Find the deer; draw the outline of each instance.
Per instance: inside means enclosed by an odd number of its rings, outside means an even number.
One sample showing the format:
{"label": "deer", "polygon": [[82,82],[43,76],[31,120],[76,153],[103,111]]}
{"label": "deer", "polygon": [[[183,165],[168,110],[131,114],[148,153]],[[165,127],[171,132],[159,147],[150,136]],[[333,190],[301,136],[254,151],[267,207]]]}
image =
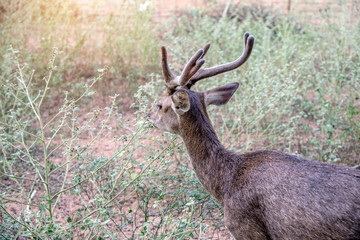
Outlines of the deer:
{"label": "deer", "polygon": [[242,55],[235,61],[212,67],[200,69],[205,62],[204,57],[209,48],[210,44],[199,50],[193,55],[183,69],[180,75],[175,75],[169,68],[166,48],[161,46],[162,71],[165,79],[166,95],[160,99],[157,105],[147,115],[150,122],[158,129],[180,135],[186,147],[192,165],[197,177],[202,185],[220,204],[224,213],[224,224],[235,239],[360,239],[360,171],[353,168],[306,159],[278,151],[272,150],[264,150],[246,153],[236,153],[226,149],[221,143],[212,125],[207,112],[207,106],[212,105],[221,106],[227,103],[239,87],[239,82],[231,83],[205,91],[198,92],[190,89],[197,81],[236,69],[246,62],[251,54],[255,40],[247,31],[244,35],[244,47]]}

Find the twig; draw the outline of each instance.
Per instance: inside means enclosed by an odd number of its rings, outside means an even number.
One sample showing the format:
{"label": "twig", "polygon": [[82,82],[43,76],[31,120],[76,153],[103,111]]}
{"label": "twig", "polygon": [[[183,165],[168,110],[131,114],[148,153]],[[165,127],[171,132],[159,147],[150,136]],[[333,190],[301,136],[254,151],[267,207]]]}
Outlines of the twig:
{"label": "twig", "polygon": [[[18,129],[21,131],[34,137],[39,140],[40,140],[42,139],[37,136],[23,129]],[[0,122],[0,124],[5,126],[13,128],[14,127],[10,125],[3,122]]]}
{"label": "twig", "polygon": [[28,225],[23,223],[19,221],[15,218],[1,205],[0,204],[0,209],[1,207],[3,211],[14,221],[23,226],[35,236],[39,238],[37,239],[42,239],[37,233],[31,230],[31,229]]}
{"label": "twig", "polygon": [[32,206],[40,208],[42,206],[35,204],[21,202],[13,199],[10,199],[2,197],[1,199],[3,199],[7,201],[19,203],[20,204]]}
{"label": "twig", "polygon": [[[114,197],[104,204],[102,208],[99,208],[94,210],[73,224],[76,225],[82,221],[93,215],[95,213],[99,211],[104,209],[106,207],[111,203],[120,195],[135,181],[151,166],[153,162],[157,160],[162,154],[172,146],[172,147],[176,147],[178,144],[173,145],[173,140],[169,145],[160,152],[156,157],[152,159],[144,169],[133,179],[117,194]],[[70,227],[67,228],[63,230],[66,230],[70,228]]]}
{"label": "twig", "polygon": [[18,179],[29,181],[36,182],[43,182],[40,180],[41,181],[37,180],[28,178],[13,176],[15,175],[8,175],[4,173],[0,172],[0,174],[6,177]]}
{"label": "twig", "polygon": [[138,131],[134,134],[128,143],[122,150],[115,154],[110,158],[106,162],[91,173],[90,173],[88,177],[70,187],[67,188],[54,194],[51,199],[52,200],[58,195],[62,193],[72,189],[81,184],[89,179],[94,176],[94,174],[100,170],[104,167],[108,165],[112,160],[124,151],[133,140],[135,137],[140,131],[140,129],[143,127],[140,127]]}

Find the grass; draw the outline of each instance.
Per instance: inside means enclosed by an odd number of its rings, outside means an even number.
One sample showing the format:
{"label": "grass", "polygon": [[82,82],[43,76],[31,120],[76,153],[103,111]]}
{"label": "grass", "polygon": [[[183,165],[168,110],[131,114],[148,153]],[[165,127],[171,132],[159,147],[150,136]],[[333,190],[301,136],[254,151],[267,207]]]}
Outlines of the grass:
{"label": "grass", "polygon": [[[0,190],[0,236],[5,239],[25,238],[46,239],[150,239],[230,238],[222,222],[221,206],[202,188],[191,168],[188,157],[181,140],[175,136],[167,133],[159,134],[150,127],[144,116],[159,93],[164,90],[158,58],[159,45],[164,43],[170,50],[171,66],[179,71],[193,53],[208,42],[212,44],[206,58],[206,67],[234,60],[242,51],[242,36],[246,30],[255,36],[255,47],[249,60],[241,69],[199,82],[195,88],[202,90],[236,81],[241,82],[238,90],[226,107],[209,109],[209,113],[222,142],[233,151],[242,152],[264,149],[276,149],[315,160],[351,166],[360,165],[360,87],[359,75],[360,67],[360,21],[347,13],[347,5],[343,4],[335,9],[326,9],[319,13],[320,22],[313,24],[294,15],[284,16],[258,6],[233,6],[226,17],[222,16],[222,11],[193,9],[163,21],[154,21],[153,5],[142,1],[94,3],[90,12],[72,1],[12,1],[2,0],[0,4],[1,17],[0,22],[0,70],[0,111]],[[125,105],[132,102],[132,111]]]}

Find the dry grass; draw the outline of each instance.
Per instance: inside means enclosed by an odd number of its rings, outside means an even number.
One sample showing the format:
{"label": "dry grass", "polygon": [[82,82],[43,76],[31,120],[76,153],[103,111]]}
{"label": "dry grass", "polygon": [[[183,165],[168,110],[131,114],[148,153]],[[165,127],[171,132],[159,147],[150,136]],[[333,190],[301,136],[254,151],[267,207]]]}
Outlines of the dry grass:
{"label": "dry grass", "polygon": [[[2,0],[0,27],[0,82],[1,86],[0,109],[0,164],[1,168],[0,233],[5,239],[14,237],[52,239],[72,238],[77,239],[190,239],[230,239],[223,225],[221,208],[217,202],[206,193],[194,175],[181,141],[170,134],[161,134],[150,128],[144,116],[159,92],[164,90],[158,62],[158,50],[161,42],[169,48],[174,68],[180,69],[194,51],[209,41],[212,45],[206,59],[206,67],[235,59],[242,51],[242,34],[247,30],[256,37],[256,44],[250,60],[242,69],[199,83],[196,89],[205,89],[237,80],[241,83],[238,92],[224,109],[211,108],[210,114],[219,135],[228,148],[241,152],[262,149],[277,149],[316,160],[352,166],[360,164],[360,107],[359,82],[360,56],[359,11],[348,4],[336,5],[336,9],[325,7],[313,14],[315,19],[322,19],[316,24],[293,13],[287,16],[260,6],[237,6],[235,1],[226,18],[222,16],[223,8],[195,9],[169,14],[165,20],[153,2],[147,8],[144,1],[101,1],[12,1]],[[121,93],[115,98],[109,98],[116,93]]]}

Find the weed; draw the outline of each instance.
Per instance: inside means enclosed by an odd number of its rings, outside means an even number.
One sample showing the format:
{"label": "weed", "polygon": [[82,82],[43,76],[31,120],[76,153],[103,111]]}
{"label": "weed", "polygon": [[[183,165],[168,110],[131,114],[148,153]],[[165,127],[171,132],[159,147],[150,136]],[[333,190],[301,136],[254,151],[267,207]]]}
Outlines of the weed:
{"label": "weed", "polygon": [[[344,3],[335,13],[330,8],[321,12],[322,23],[311,24],[293,15],[281,16],[264,8],[235,6],[227,15],[196,9],[156,25],[153,19],[153,8],[144,1],[128,1],[97,3],[87,12],[73,1],[4,1],[0,7],[0,85],[0,190],[0,237],[7,239],[25,238],[52,239],[180,239],[219,237],[223,228],[221,207],[202,187],[191,168],[187,154],[181,141],[172,135],[155,133],[148,125],[145,116],[152,101],[163,90],[163,80],[159,73],[157,32],[161,33],[161,42],[170,49],[169,57],[178,70],[197,49],[208,43],[212,45],[206,57],[206,67],[234,60],[241,54],[243,32],[248,31],[255,36],[255,46],[251,57],[242,69],[199,82],[196,88],[202,90],[236,81],[240,82],[240,87],[230,102],[222,109],[210,108],[209,113],[221,140],[230,149],[241,152],[263,149],[277,149],[316,160],[338,163],[350,166],[359,165],[360,119],[359,80],[360,72],[360,22],[351,20]],[[91,106],[104,99],[95,89],[103,93],[121,92],[109,99],[107,107]],[[123,112],[132,93],[132,112]],[[98,66],[110,65],[107,69]]]}

